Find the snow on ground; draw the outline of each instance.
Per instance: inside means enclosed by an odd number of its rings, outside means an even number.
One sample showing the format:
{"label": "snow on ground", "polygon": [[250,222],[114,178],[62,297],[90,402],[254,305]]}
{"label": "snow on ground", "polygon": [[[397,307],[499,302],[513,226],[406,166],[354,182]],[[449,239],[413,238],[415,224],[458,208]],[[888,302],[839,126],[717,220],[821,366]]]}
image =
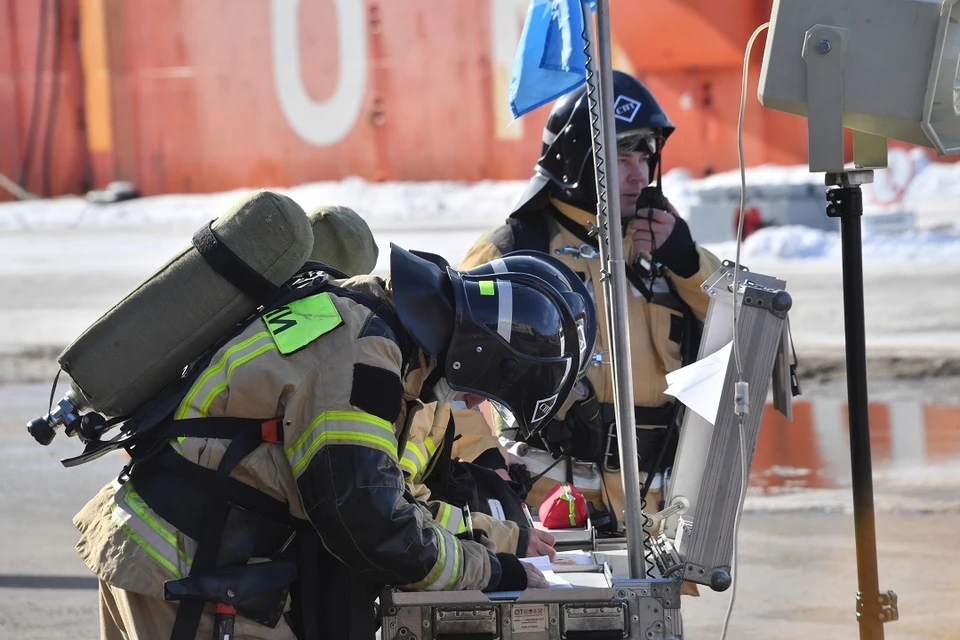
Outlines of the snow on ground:
{"label": "snow on ground", "polygon": [[[502,221],[524,189],[525,181],[443,182],[409,183],[397,182],[369,183],[357,177],[335,182],[321,182],[281,189],[308,210],[327,204],[342,204],[358,210],[377,233],[395,232],[472,230],[474,237]],[[153,227],[196,227],[224,212],[249,190],[241,189],[220,193],[157,196],[98,206],[76,197],[0,204],[0,233],[87,229],[142,230]],[[907,208],[922,203],[935,214],[937,224],[918,224],[916,229],[903,233],[872,233],[866,228],[863,241],[865,262],[918,261],[931,262],[960,261],[960,226],[942,224],[944,214],[960,203],[960,164],[917,163],[918,172],[908,184],[900,203]],[[839,260],[840,253],[839,233],[800,226],[768,227],[747,238],[742,249],[742,260]],[[725,198],[735,197],[739,190],[739,171],[731,171],[695,181],[681,168],[664,175],[665,190],[682,213],[707,197],[726,191]],[[758,166],[747,170],[748,189],[753,192],[791,185],[823,186],[823,174],[810,174],[805,167]],[[736,244],[726,242],[709,245],[720,257],[733,259]],[[865,203],[875,197],[867,186],[864,193]],[[884,172],[877,172],[882,183]]]}
{"label": "snow on ground", "polygon": [[[371,183],[358,178],[273,189],[290,196],[308,211],[324,205],[344,205],[358,210],[373,228],[381,230],[404,229],[440,230],[466,227],[480,230],[501,222],[521,194],[525,185],[524,181],[444,182],[387,182]],[[249,193],[250,189],[237,189],[223,193],[166,195],[143,198],[110,204],[91,204],[82,198],[74,197],[0,204],[0,232],[25,230],[200,225],[226,211],[240,198]]]}
{"label": "snow on ground", "polygon": [[[371,183],[356,178],[335,182],[323,182],[281,189],[307,210],[326,204],[344,204],[358,210],[378,234],[388,232],[473,230],[475,238],[484,230],[500,223],[523,189],[525,183],[515,181],[468,183],[445,182],[415,183]],[[152,228],[196,227],[224,212],[249,190],[241,189],[222,193],[155,196],[106,205],[94,205],[79,197],[0,204],[0,233],[101,229],[141,231]],[[765,228],[746,238],[742,248],[742,260],[840,260],[840,233],[799,226]],[[960,228],[937,228],[893,234],[864,232],[863,245],[865,262],[960,261]],[[698,181],[678,179],[672,172],[665,177],[665,189],[676,201],[688,206],[695,187],[727,178],[722,174]],[[755,184],[765,180],[787,180],[805,175],[794,170],[759,167]],[[712,244],[708,247],[723,258],[734,258],[735,242]],[[942,175],[928,182],[939,185],[948,182]],[[955,196],[960,202],[960,187],[954,185]],[[960,186],[960,172],[953,172]]]}
{"label": "snow on ground", "polygon": [[[840,233],[798,226],[764,228],[746,238],[741,248],[741,260],[814,260],[839,261],[841,257]],[[905,263],[924,262],[960,262],[960,229],[942,230],[912,231],[898,234],[864,234],[862,248],[865,263],[901,262]],[[735,241],[706,245],[719,257],[732,260],[736,252]]]}
{"label": "snow on ground", "polygon": [[[194,230],[226,211],[249,190],[239,189],[223,193],[156,196],[99,206],[77,197],[0,204],[0,288],[7,299],[21,301],[0,313],[0,352],[17,353],[30,349],[64,345],[120,297],[188,244]],[[960,297],[954,284],[960,276],[960,226],[918,224],[914,230],[897,233],[874,233],[865,225],[863,243],[868,347],[893,353],[960,353]],[[386,275],[390,244],[438,253],[455,265],[484,231],[500,223],[525,189],[525,181],[375,183],[355,178],[279,189],[309,210],[322,205],[341,204],[353,207],[368,220],[381,250],[375,274]],[[843,342],[843,331],[839,232],[800,226],[766,227],[745,239],[740,261],[755,271],[785,279],[794,301],[791,324],[798,347],[813,353],[839,352]],[[897,184],[915,202],[934,202],[942,213],[960,202],[960,164],[913,163],[908,182],[901,164],[891,162],[892,182],[878,172],[878,179]],[[681,169],[664,175],[665,190],[681,209],[711,190],[724,186],[739,190],[739,171],[693,180]],[[787,184],[805,184],[822,190],[822,176],[811,175],[804,167],[765,167],[747,169],[750,188],[772,189]],[[706,244],[724,260],[736,257],[735,242]],[[55,305],[69,301],[70,314],[54,312]]]}
{"label": "snow on ground", "polygon": [[[960,163],[934,163],[928,150],[917,148],[907,150],[895,148],[889,150],[889,168],[875,171],[874,182],[863,186],[864,206],[869,211],[895,202],[909,207],[927,201],[960,202]],[[674,202],[688,205],[713,195],[738,192],[740,185],[740,171],[736,170],[721,172],[702,179],[692,179],[688,170],[680,168],[667,172],[663,178],[665,188]],[[819,190],[824,187],[824,172],[811,173],[806,165],[759,165],[745,169],[748,192],[754,189],[768,190],[772,187],[810,186]]]}

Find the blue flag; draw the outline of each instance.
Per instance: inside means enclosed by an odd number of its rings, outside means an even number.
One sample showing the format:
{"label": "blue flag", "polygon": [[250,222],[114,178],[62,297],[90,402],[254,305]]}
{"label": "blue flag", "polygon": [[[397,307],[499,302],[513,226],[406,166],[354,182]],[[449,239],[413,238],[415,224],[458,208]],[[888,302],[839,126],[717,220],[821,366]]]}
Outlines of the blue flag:
{"label": "blue flag", "polygon": [[[583,14],[580,0],[531,0],[514,62],[509,93],[511,112],[518,117],[569,92],[585,82],[586,66],[583,32]],[[590,1],[591,10],[595,10],[595,0]]]}

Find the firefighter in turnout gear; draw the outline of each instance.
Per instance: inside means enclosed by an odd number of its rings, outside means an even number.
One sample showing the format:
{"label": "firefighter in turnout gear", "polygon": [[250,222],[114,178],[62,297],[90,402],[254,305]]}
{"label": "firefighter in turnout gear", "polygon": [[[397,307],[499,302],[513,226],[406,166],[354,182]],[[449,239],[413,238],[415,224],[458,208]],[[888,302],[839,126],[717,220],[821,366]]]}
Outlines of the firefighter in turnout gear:
{"label": "firefighter in turnout gear", "polygon": [[373,638],[373,600],[385,584],[413,590],[514,589],[548,586],[541,573],[509,554],[495,552],[483,532],[450,522],[462,518],[448,506],[431,511],[408,491],[401,468],[411,424],[423,401],[475,405],[486,398],[508,408],[527,429],[550,421],[572,390],[580,364],[575,309],[583,297],[526,273],[472,274],[453,270],[440,257],[392,247],[390,281],[367,275],[335,281],[319,270],[300,272],[284,297],[215,347],[191,372],[170,410],[130,451],[132,462],[75,516],[81,557],[99,579],[102,638],[181,639],[198,637],[271,638]]}
{"label": "firefighter in turnout gear", "polygon": [[[700,332],[709,300],[699,287],[720,265],[720,260],[694,242],[687,226],[660,190],[659,171],[663,145],[675,128],[646,87],[628,74],[614,70],[614,101],[621,214],[627,277],[636,424],[641,480],[646,483],[648,511],[659,510],[662,478],[671,465],[677,444],[678,408],[673,399],[665,395],[665,375],[696,358]],[[486,233],[469,251],[459,267],[467,269],[518,249],[538,250],[560,259],[589,285],[599,318],[597,345],[575,402],[533,435],[520,426],[514,431],[500,430],[503,436],[526,443],[519,449],[531,453],[522,460],[535,475],[556,459],[565,458],[572,468],[559,464],[535,484],[527,501],[537,505],[558,482],[570,477],[596,506],[604,505],[622,520],[623,504],[613,405],[614,396],[601,279],[602,267],[592,226],[596,221],[597,198],[586,85],[556,101],[544,128],[542,151],[529,186],[505,225]],[[476,427],[471,429],[472,448],[506,468],[502,447],[499,455],[489,456],[498,444],[492,437],[480,446]],[[457,416],[458,429],[468,429],[477,422],[464,412]],[[534,464],[537,454],[544,463]]]}
{"label": "firefighter in turnout gear", "polygon": [[[452,428],[449,406],[445,406],[438,412],[436,403],[427,403],[411,420],[402,457],[399,462],[413,496],[427,505],[437,523],[455,534],[462,534],[466,528],[461,507],[431,498],[431,493],[424,482],[432,474],[438,475],[436,467],[447,430]],[[335,267],[348,276],[368,274],[374,270],[379,252],[374,236],[363,218],[351,209],[341,206],[324,206],[307,214],[314,229],[314,249],[311,258]],[[526,527],[524,523],[498,519],[482,512],[473,512],[472,519],[475,527],[484,531],[499,551],[523,557],[528,556],[553,555],[553,538],[549,533]],[[455,443],[454,448],[459,456],[459,447]]]}
{"label": "firefighter in turnout gear", "polygon": [[[491,466],[474,460],[474,464],[464,465],[461,459],[469,455],[470,444],[459,447],[454,439],[456,429],[452,419],[450,405],[431,403],[424,408],[413,422],[407,448],[400,463],[416,497],[425,500],[431,496],[460,504],[459,499],[473,501],[474,523],[486,531],[498,549],[522,556],[542,556],[555,557],[555,539],[550,533],[530,526],[521,501],[525,494],[521,478],[506,477],[490,471]],[[564,263],[544,253],[518,251],[470,270],[470,275],[491,276],[503,272],[523,273],[543,279],[568,296],[568,302],[576,320],[580,367],[576,377],[581,377],[586,367],[586,357],[593,349],[596,333],[596,315],[587,287]],[[450,512],[450,505],[429,503],[430,509],[436,513]],[[462,415],[475,415],[484,420],[479,412],[458,412]],[[458,519],[452,518],[449,522],[456,527]]]}

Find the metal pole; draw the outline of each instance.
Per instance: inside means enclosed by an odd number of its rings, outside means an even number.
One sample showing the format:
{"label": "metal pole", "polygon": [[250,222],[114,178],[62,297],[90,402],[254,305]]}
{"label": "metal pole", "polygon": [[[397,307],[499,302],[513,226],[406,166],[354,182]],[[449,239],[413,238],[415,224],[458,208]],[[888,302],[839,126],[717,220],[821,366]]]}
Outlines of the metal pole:
{"label": "metal pole", "polygon": [[[596,43],[598,74],[594,75],[589,55],[587,68],[588,98],[593,129],[593,146],[597,181],[599,245],[601,263],[605,265],[604,294],[608,311],[607,323],[611,354],[613,383],[616,391],[614,400],[624,496],[629,576],[633,580],[647,577],[643,544],[645,533],[643,529],[644,516],[640,504],[640,482],[634,415],[633,376],[629,346],[630,342],[627,306],[627,285],[621,235],[619,190],[616,159],[616,128],[613,115],[613,86],[609,7],[608,0],[596,0],[597,28]],[[590,10],[587,2],[583,0],[584,29],[588,47],[592,47]],[[595,76],[599,74],[599,94]]]}
{"label": "metal pole", "polygon": [[884,638],[882,610],[880,602],[869,419],[865,337],[865,324],[861,229],[862,199],[860,183],[872,181],[872,175],[864,171],[862,176],[854,176],[853,182],[844,174],[828,177],[828,181],[842,186],[828,191],[828,215],[840,218],[842,251],[843,296],[848,412],[858,583],[858,602],[857,613],[861,640],[880,640]]}

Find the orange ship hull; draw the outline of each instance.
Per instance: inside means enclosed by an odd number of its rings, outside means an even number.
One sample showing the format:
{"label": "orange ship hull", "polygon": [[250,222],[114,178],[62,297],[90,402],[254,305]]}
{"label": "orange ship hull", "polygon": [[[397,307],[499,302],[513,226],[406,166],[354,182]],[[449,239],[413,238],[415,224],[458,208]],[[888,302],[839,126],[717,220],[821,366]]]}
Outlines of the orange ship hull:
{"label": "orange ship hull", "polygon": [[[357,176],[370,180],[446,180],[523,179],[531,175],[548,106],[512,123],[506,101],[510,70],[528,0],[140,0],[0,0],[0,101],[0,172],[42,195],[82,192],[118,179],[134,181],[141,193],[206,192],[241,187],[288,185]],[[769,16],[770,0],[612,0],[614,63],[646,81],[678,127],[665,152],[665,168],[686,167],[696,176],[736,168],[736,126],[743,48],[751,31]],[[761,108],[755,97],[763,37],[755,48],[746,118],[745,148],[747,164],[806,162],[806,120]],[[43,37],[45,56],[36,53]]]}

